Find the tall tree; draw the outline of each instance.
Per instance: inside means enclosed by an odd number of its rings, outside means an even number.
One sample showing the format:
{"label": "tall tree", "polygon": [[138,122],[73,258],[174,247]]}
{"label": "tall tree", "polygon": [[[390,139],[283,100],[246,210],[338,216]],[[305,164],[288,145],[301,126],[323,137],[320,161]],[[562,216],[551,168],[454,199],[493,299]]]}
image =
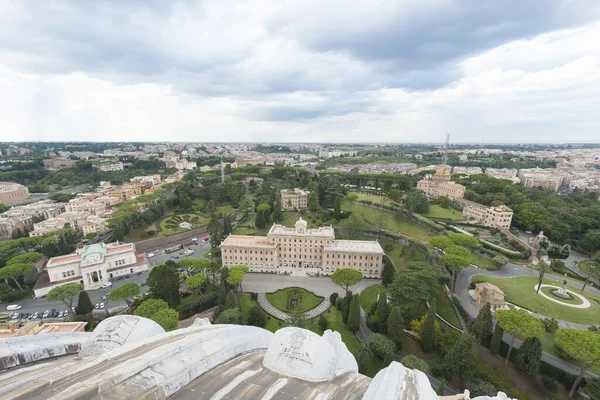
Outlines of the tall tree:
{"label": "tall tree", "polygon": [[345,222],[342,227],[343,232],[347,235],[350,240],[354,239],[358,237],[367,227],[367,225],[357,217],[355,215],[351,215]]}
{"label": "tall tree", "polygon": [[504,331],[499,324],[496,324],[496,326],[490,342],[490,350],[492,354],[496,354],[499,352],[500,346],[502,342]]}
{"label": "tall tree", "polygon": [[67,284],[61,285],[54,288],[49,291],[46,297],[46,300],[51,301],[56,301],[60,300],[66,305],[69,315],[73,314],[72,307],[74,299],[83,289],[83,285],[79,283],[69,283]]}
{"label": "tall tree", "polygon": [[535,338],[527,338],[518,350],[515,360],[515,364],[520,373],[525,376],[530,377],[538,376],[537,375],[539,371],[542,352],[542,346],[540,340],[534,337]]}
{"label": "tall tree", "polygon": [[406,203],[406,207],[414,212],[419,213],[427,213],[429,210],[429,202],[426,196],[422,191],[418,190],[413,190],[408,194]]}
{"label": "tall tree", "polygon": [[147,318],[151,318],[155,313],[164,308],[168,308],[168,304],[164,300],[160,299],[148,299],[143,302],[135,309],[134,314],[135,315]]}
{"label": "tall tree", "polygon": [[281,200],[279,196],[278,196],[276,200],[273,212],[273,218],[274,222],[281,222],[283,219]]}
{"label": "tall tree", "polygon": [[600,366],[600,335],[594,332],[574,329],[570,328],[564,328],[558,330],[555,337],[555,346],[559,348],[566,355],[575,360],[580,369],[579,375],[573,384],[569,393],[569,397],[572,398],[585,373],[585,370],[593,366]]}
{"label": "tall tree", "polygon": [[454,254],[447,254],[441,257],[442,263],[449,269],[451,270],[452,274],[451,281],[452,285],[452,293],[454,293],[454,288],[456,272],[460,272],[463,269],[469,265],[468,260],[458,255]]}
{"label": "tall tree", "polygon": [[223,228],[221,224],[218,220],[213,218],[210,221],[207,227],[207,232],[208,230],[210,244],[212,249],[219,247],[223,239]]}
{"label": "tall tree", "polygon": [[385,292],[380,292],[377,304],[377,316],[379,323],[379,332],[383,334],[387,333],[388,314],[387,293]]}
{"label": "tall tree", "polygon": [[453,243],[451,239],[446,236],[435,236],[430,239],[429,244],[432,246],[440,249],[442,250],[454,244]]}
{"label": "tall tree", "polygon": [[257,215],[255,221],[255,226],[260,229],[265,228],[269,225],[269,217],[270,207],[267,203],[262,203],[257,206]]}
{"label": "tall tree", "polygon": [[349,268],[343,268],[337,270],[331,275],[331,279],[333,283],[341,287],[348,293],[349,287],[354,285],[362,281],[363,277],[362,273],[357,270]]}
{"label": "tall tree", "polygon": [[491,310],[491,307],[489,303],[486,303],[483,308],[481,308],[471,328],[471,331],[479,343],[487,347],[489,346],[492,335],[493,325]]}
{"label": "tall tree", "polygon": [[391,284],[394,280],[396,272],[396,270],[390,259],[384,258],[384,260],[382,272],[381,276],[382,282],[382,284],[387,286],[387,285]]}
{"label": "tall tree", "polygon": [[353,193],[348,193],[348,194],[344,196],[344,200],[348,202],[350,206],[350,211],[352,211],[353,204],[358,200],[358,195],[357,195]]}
{"label": "tall tree", "polygon": [[340,220],[342,215],[341,206],[341,202],[339,197],[336,197],[334,205],[334,217],[338,220]]}
{"label": "tall tree", "polygon": [[260,307],[255,305],[251,307],[248,311],[247,322],[248,325],[264,328],[266,324],[267,320],[267,316]]}
{"label": "tall tree", "polygon": [[229,215],[225,214],[223,217],[223,235],[226,236],[232,233],[232,227],[230,217]]}
{"label": "tall tree", "polygon": [[544,332],[544,326],[542,321],[532,316],[527,312],[523,310],[518,310],[512,309],[510,310],[497,310],[495,313],[495,317],[499,324],[505,332],[509,333],[512,337],[506,357],[505,362],[505,367],[508,363],[509,357],[514,344],[515,337],[525,338],[534,337],[540,338]]}
{"label": "tall tree", "polygon": [[409,262],[404,269],[397,271],[395,280],[389,287],[393,306],[399,306],[403,311],[406,320],[411,320],[412,318],[409,313],[417,309],[431,299],[439,289],[438,278],[438,272],[430,265],[424,262]]}
{"label": "tall tree", "polygon": [[539,273],[538,278],[538,284],[536,290],[538,294],[540,289],[544,278],[545,273],[550,272],[551,270],[550,265],[547,263],[543,261],[539,261],[538,266],[537,264],[536,269]]}
{"label": "tall tree", "polygon": [[162,308],[151,316],[151,319],[157,323],[167,331],[171,331],[177,329],[179,324],[179,314],[176,310],[169,308]]}
{"label": "tall tree", "polygon": [[94,308],[88,293],[84,290],[79,293],[78,301],[78,305],[76,307],[76,314],[79,315],[85,315],[91,312]]}
{"label": "tall tree", "polygon": [[202,284],[206,281],[207,278],[205,274],[201,272],[200,272],[186,278],[186,282],[189,287],[193,289],[195,289],[200,288]]}
{"label": "tall tree", "polygon": [[123,285],[112,290],[109,294],[108,299],[111,301],[125,301],[128,307],[131,308],[131,299],[136,296],[140,294],[141,290],[140,286],[134,282],[130,282]]}
{"label": "tall tree", "polygon": [[454,244],[472,249],[475,249],[481,247],[478,239],[473,236],[467,234],[459,233],[448,233],[448,237]]}
{"label": "tall tree", "polygon": [[368,360],[370,352],[369,353],[369,348],[367,343],[362,343],[357,354],[356,359],[358,365],[359,373],[364,374],[365,374],[368,367]]}
{"label": "tall tree", "polygon": [[460,380],[462,388],[474,375],[478,356],[477,344],[475,339],[471,334],[463,333],[452,349],[445,357],[443,367],[445,378],[450,379],[456,377]]}
{"label": "tall tree", "polygon": [[35,269],[34,265],[30,264],[22,263],[13,263],[15,264],[8,265],[0,269],[0,279],[12,280],[21,292],[23,290],[17,279],[22,276],[26,275],[30,273]]}
{"label": "tall tree", "polygon": [[399,307],[392,307],[388,320],[387,332],[390,337],[396,345],[397,349],[400,349],[404,335],[403,328],[404,330],[404,323],[402,309]]}
{"label": "tall tree", "polygon": [[227,278],[227,283],[232,286],[237,294],[238,300],[238,306],[241,310],[240,292],[242,291],[242,281],[244,280],[246,272],[248,271],[248,267],[245,265],[236,265],[229,268],[229,275]]}
{"label": "tall tree", "polygon": [[309,210],[314,212],[318,211],[320,207],[319,200],[317,192],[313,191],[311,191],[311,192],[308,199],[308,208]]}
{"label": "tall tree", "polygon": [[421,341],[421,346],[423,351],[428,352],[433,351],[435,344],[435,339],[436,331],[435,333],[436,310],[436,298],[433,298],[430,305],[423,327]]}
{"label": "tall tree", "polygon": [[240,203],[238,210],[244,214],[244,216],[247,216],[253,210],[255,206],[253,201],[248,198],[244,198]]}
{"label": "tall tree", "polygon": [[359,295],[357,294],[353,296],[350,306],[348,320],[348,324],[347,322],[348,327],[351,332],[356,333],[360,328],[360,321],[361,319],[360,314],[360,310]]}
{"label": "tall tree", "polygon": [[172,308],[176,308],[180,304],[179,285],[179,279],[175,270],[168,265],[162,263],[162,265],[155,267],[151,270],[147,279],[147,283],[153,298],[162,299]]}

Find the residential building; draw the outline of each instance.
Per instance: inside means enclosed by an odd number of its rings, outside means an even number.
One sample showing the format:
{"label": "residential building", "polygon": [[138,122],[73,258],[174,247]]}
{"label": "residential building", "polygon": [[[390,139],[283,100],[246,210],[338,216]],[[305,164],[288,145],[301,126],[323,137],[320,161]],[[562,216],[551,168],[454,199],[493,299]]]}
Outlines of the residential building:
{"label": "residential building", "polygon": [[137,176],[130,179],[130,182],[135,183],[140,183],[144,184],[147,188],[160,184],[162,180],[160,174],[153,174],[155,175],[141,176]]}
{"label": "residential building", "polygon": [[76,161],[68,158],[62,157],[56,157],[58,158],[46,159],[42,160],[44,167],[50,171],[59,171],[57,170],[72,168],[76,163]]}
{"label": "residential building", "polygon": [[10,204],[20,202],[29,199],[30,195],[27,187],[14,182],[0,182],[0,204]]}
{"label": "residential building", "polygon": [[451,199],[463,198],[466,190],[465,186],[450,181],[451,175],[451,167],[443,165],[437,168],[435,174],[432,176],[428,176],[424,179],[419,181],[417,184],[417,189],[421,190],[428,196],[432,198],[437,198],[443,196],[447,197]]}
{"label": "residential building", "polygon": [[505,296],[504,292],[496,286],[488,282],[481,283],[477,283],[475,286],[474,295],[479,308],[485,307],[485,304],[489,303],[492,311],[501,310],[506,307]]}
{"label": "residential building", "polygon": [[40,297],[47,294],[52,288],[69,283],[78,282],[83,284],[85,290],[95,290],[107,285],[113,277],[122,276],[148,270],[148,263],[144,253],[135,253],[135,243],[117,243],[101,243],[89,245],[79,249],[74,253],[67,255],[50,258],[46,266],[34,288],[35,296]]}
{"label": "residential building", "polygon": [[223,266],[230,266],[240,264],[247,265],[252,272],[290,273],[294,275],[320,275],[329,276],[339,268],[352,268],[361,271],[365,277],[374,278],[380,277],[383,263],[383,250],[377,241],[345,240],[336,240],[333,227],[321,227],[307,230],[307,222],[300,218],[292,229],[278,224],[273,225],[266,237],[254,236],[230,235],[221,244]]}
{"label": "residential building", "polygon": [[296,188],[294,189],[284,189],[280,191],[282,210],[297,210],[306,209],[308,206],[308,198],[311,192]]}
{"label": "residential building", "polygon": [[490,206],[488,207],[468,200],[460,199],[459,203],[463,205],[462,215],[467,219],[476,221],[481,224],[491,227],[509,230],[511,225],[513,214],[513,210],[506,205],[494,206]]}
{"label": "residential building", "polygon": [[12,238],[13,232],[18,229],[22,231],[29,229],[29,225],[26,220],[16,217],[10,218],[0,218],[0,239],[8,239]]}
{"label": "residential building", "polygon": [[101,162],[97,162],[93,163],[92,167],[101,171],[106,172],[119,171],[124,169],[123,163],[122,162],[114,161],[99,161]]}
{"label": "residential building", "polygon": [[86,196],[84,197],[79,197],[72,199],[67,203],[65,204],[65,208],[66,212],[86,212],[94,215],[98,215],[102,214],[105,210],[106,206],[101,202],[96,201],[95,197],[91,196]]}
{"label": "residential building", "polygon": [[184,158],[185,159],[179,159],[181,160],[175,162],[175,167],[179,170],[190,170],[196,168],[196,162],[190,161]]}
{"label": "residential building", "polygon": [[110,191],[110,197],[114,197],[118,198],[121,202],[127,201],[140,195],[144,194],[145,186],[140,183],[132,183],[128,184],[123,184],[122,186],[114,188]]}
{"label": "residential building", "polygon": [[69,226],[77,231],[82,233],[85,235],[92,232],[99,233],[103,233],[107,231],[106,220],[90,213],[85,211],[73,211],[60,214],[56,217],[39,222],[33,224],[34,230],[29,233],[31,237],[43,235],[45,233],[64,228],[65,226]]}

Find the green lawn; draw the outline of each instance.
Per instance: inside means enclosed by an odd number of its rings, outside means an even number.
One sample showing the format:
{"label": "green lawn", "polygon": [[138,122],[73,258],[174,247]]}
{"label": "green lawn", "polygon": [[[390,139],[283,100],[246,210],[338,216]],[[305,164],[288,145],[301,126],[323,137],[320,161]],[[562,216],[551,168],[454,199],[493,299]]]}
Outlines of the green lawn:
{"label": "green lawn", "polygon": [[[361,217],[370,225],[371,229],[376,229],[379,225],[380,216],[383,212],[383,219],[382,228],[389,230],[399,232],[407,236],[413,237],[424,241],[428,241],[432,237],[436,235],[429,230],[415,223],[411,223],[405,219],[405,218],[387,211],[377,209],[360,204],[354,204],[351,211],[356,215]],[[342,201],[342,210],[350,210],[350,204],[346,201]],[[343,226],[347,220],[342,220],[339,225]]]}
{"label": "green lawn", "polygon": [[[517,305],[537,312],[548,317],[554,318],[575,323],[590,325],[597,324],[600,319],[600,306],[594,299],[600,301],[600,297],[585,291],[584,297],[587,297],[591,303],[591,307],[586,309],[578,309],[559,304],[546,299],[540,295],[536,293],[534,288],[538,281],[538,277],[494,278],[496,277],[475,276],[473,280],[474,283],[487,281],[497,286],[505,292],[507,301]],[[560,286],[560,283],[548,279],[544,279],[544,283]],[[570,286],[566,287],[578,294],[579,290]]]}
{"label": "green lawn", "polygon": [[[245,325],[247,322],[247,318],[248,310],[253,306],[259,307],[256,301],[252,300],[250,293],[242,293],[240,300],[241,300],[242,321]],[[270,316],[267,316],[267,323],[265,327],[268,331],[274,332],[284,326],[283,321],[282,321]]]}
{"label": "green lawn", "polygon": [[475,253],[471,253],[467,259],[471,265],[472,263],[482,269],[489,270],[498,270],[495,265],[491,262],[491,260],[487,258]]}
{"label": "green lawn", "polygon": [[447,219],[456,221],[460,221],[465,219],[461,212],[453,208],[443,208],[438,204],[431,204],[428,212],[422,215],[429,218],[436,218]]}
{"label": "green lawn", "polygon": [[[170,236],[175,234],[184,232],[189,230],[194,229],[207,225],[210,220],[204,216],[200,214],[176,214],[163,218],[159,223],[160,229],[161,229],[157,236]],[[187,229],[179,228],[179,223],[183,222],[187,222],[192,224],[190,228]]]}
{"label": "green lawn", "polygon": [[225,214],[230,215],[234,211],[233,207],[229,204],[225,205],[217,206],[216,215],[222,214]]}
{"label": "green lawn", "polygon": [[440,286],[439,290],[436,295],[436,312],[443,318],[448,322],[458,328],[461,328],[460,323],[456,314],[453,309],[449,299],[448,299],[442,286]]}
{"label": "green lawn", "polygon": [[267,298],[272,305],[285,312],[290,312],[296,310],[303,311],[307,311],[312,309],[318,305],[323,301],[323,297],[317,296],[311,292],[304,290],[306,289],[292,287],[276,291],[276,292],[266,294]]}
{"label": "green lawn", "polygon": [[359,301],[362,308],[366,313],[369,313],[373,304],[378,301],[378,295],[383,291],[385,291],[385,286],[377,284],[368,287],[361,291],[359,298]]}

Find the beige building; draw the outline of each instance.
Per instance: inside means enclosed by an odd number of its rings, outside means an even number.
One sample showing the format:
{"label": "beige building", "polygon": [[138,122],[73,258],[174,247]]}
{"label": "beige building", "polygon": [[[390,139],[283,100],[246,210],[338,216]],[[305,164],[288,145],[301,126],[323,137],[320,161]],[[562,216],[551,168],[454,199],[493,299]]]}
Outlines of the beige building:
{"label": "beige building", "polygon": [[85,332],[85,327],[88,323],[79,321],[73,322],[47,322],[42,324],[40,321],[29,321],[19,326],[19,322],[24,320],[12,321],[8,323],[8,329],[0,329],[0,339],[13,337],[26,336],[31,336],[50,333],[54,334],[59,333],[64,333]]}
{"label": "beige building", "polygon": [[287,211],[306,209],[308,206],[308,198],[311,192],[296,188],[294,189],[284,189],[280,191],[282,209]]}
{"label": "beige building", "polygon": [[9,204],[23,201],[29,198],[30,196],[29,192],[27,187],[14,182],[0,182],[0,204]]}
{"label": "beige building", "polygon": [[156,174],[152,175],[142,176],[137,176],[130,179],[130,182],[135,183],[139,183],[143,184],[148,188],[160,184],[162,180],[160,174]]}
{"label": "beige building", "polygon": [[444,165],[437,168],[435,174],[417,182],[417,189],[421,190],[428,196],[434,198],[445,196],[451,199],[463,198],[466,188],[462,185],[450,181],[452,167]]}
{"label": "beige building", "polygon": [[135,253],[135,243],[121,243],[117,242],[108,244],[102,243],[94,244],[78,249],[72,254],[50,258],[46,266],[34,288],[35,296],[40,297],[47,294],[52,288],[69,283],[78,282],[83,284],[85,290],[95,290],[107,285],[110,280],[114,277],[126,275],[148,270],[148,263],[144,253]]}
{"label": "beige building", "polygon": [[131,199],[140,195],[144,194],[145,187],[144,184],[138,183],[132,183],[128,184],[124,184],[119,187],[117,187],[110,191],[110,197],[115,197],[119,199],[119,201],[127,201]]}
{"label": "beige building", "polygon": [[364,277],[375,278],[380,278],[384,252],[377,241],[343,240],[336,240],[333,227],[321,227],[307,230],[307,222],[300,218],[296,223],[294,228],[288,228],[274,223],[266,237],[231,235],[223,241],[221,245],[223,266],[229,266],[243,264],[248,266],[250,271],[257,272],[289,273],[300,276],[313,275],[329,276],[339,268],[353,268],[362,272]]}
{"label": "beige building", "polygon": [[61,157],[50,159],[45,159],[42,161],[45,168],[50,171],[54,171],[71,168],[75,165],[76,161],[67,158]]}
{"label": "beige building", "polygon": [[504,309],[506,305],[505,299],[505,295],[501,289],[494,285],[488,282],[483,282],[475,285],[474,296],[475,294],[475,299],[479,307],[482,308],[485,304],[489,303],[493,312],[499,309]]}
{"label": "beige building", "polygon": [[179,170],[190,170],[196,168],[196,163],[197,162],[189,161],[185,158],[178,161],[176,161],[174,166]]}
{"label": "beige building", "polygon": [[106,172],[119,171],[124,169],[124,167],[122,162],[102,161],[103,162],[99,162],[93,163],[92,167],[101,171]]}
{"label": "beige building", "polygon": [[15,230],[19,229],[22,231],[29,228],[28,220],[24,220],[23,218],[15,217],[8,218],[0,218],[0,239],[8,239],[12,238],[12,235]]}
{"label": "beige building", "polygon": [[63,213],[55,217],[33,224],[34,230],[29,233],[30,237],[41,236],[48,232],[63,228],[67,225],[85,235],[92,232],[99,233],[104,233],[107,229],[106,220],[88,212],[82,211],[73,211]]}
{"label": "beige building", "polygon": [[513,210],[505,205],[487,207],[483,205],[462,199],[460,202],[463,206],[462,214],[466,219],[474,220],[486,226],[509,230],[511,225],[513,214]]}

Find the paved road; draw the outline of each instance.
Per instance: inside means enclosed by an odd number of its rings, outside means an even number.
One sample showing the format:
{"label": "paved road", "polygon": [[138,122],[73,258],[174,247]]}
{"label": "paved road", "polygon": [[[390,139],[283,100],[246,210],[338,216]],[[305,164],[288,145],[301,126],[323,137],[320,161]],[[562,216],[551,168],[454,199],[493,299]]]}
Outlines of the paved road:
{"label": "paved road", "polygon": [[[455,286],[456,295],[465,309],[472,317],[476,317],[479,311],[475,302],[470,296],[468,292],[469,285],[473,276],[478,275],[491,276],[505,278],[509,278],[521,276],[538,276],[538,272],[511,264],[507,264],[498,271],[489,271],[477,269],[469,267],[464,269],[459,273]],[[579,368],[561,359],[547,353],[543,351],[542,360],[560,368],[574,375],[578,375]],[[580,329],[587,329],[587,325],[581,325],[563,321],[558,321],[561,326],[568,326]],[[545,274],[546,278],[562,283],[565,277],[549,274]],[[568,279],[568,284],[578,288],[582,287],[581,283]],[[505,334],[502,341],[509,343],[511,339],[511,335]],[[521,344],[521,340],[515,339],[515,349],[519,348]],[[589,290],[596,294],[600,293],[596,288],[590,288]],[[586,376],[596,377],[592,373],[586,372]],[[533,315],[539,318],[544,317],[538,314]]]}

